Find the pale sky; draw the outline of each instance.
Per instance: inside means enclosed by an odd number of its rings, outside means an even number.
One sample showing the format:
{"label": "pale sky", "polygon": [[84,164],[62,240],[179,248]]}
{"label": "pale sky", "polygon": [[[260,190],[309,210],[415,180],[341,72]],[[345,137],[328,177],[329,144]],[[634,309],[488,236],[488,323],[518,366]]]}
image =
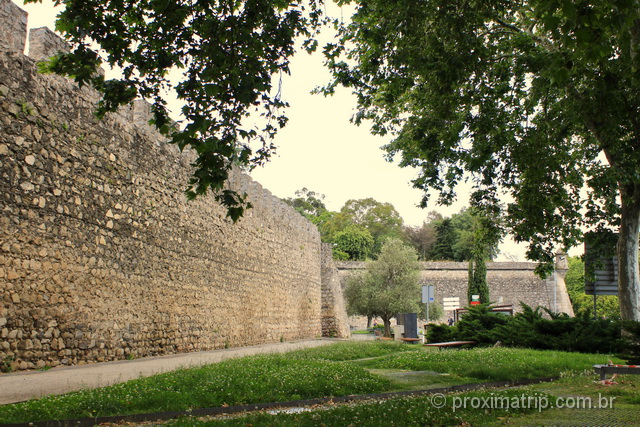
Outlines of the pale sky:
{"label": "pale sky", "polygon": [[[430,210],[436,210],[448,217],[467,205],[469,187],[460,187],[458,201],[450,207],[435,206],[435,195],[432,204],[425,210],[417,208],[422,192],[411,187],[410,180],[416,176],[416,170],[401,168],[396,164],[385,161],[384,152],[379,148],[390,141],[390,137],[378,137],[371,135],[367,124],[357,127],[349,122],[356,104],[355,97],[347,90],[339,88],[334,96],[325,98],[321,95],[310,95],[312,89],[329,81],[329,74],[323,66],[321,52],[310,56],[302,50],[292,59],[291,76],[283,76],[282,96],[291,106],[286,113],[289,119],[287,126],[279,132],[274,141],[278,149],[268,164],[253,171],[252,177],[275,195],[282,198],[294,196],[295,191],[304,187],[326,196],[325,203],[330,210],[339,210],[347,200],[371,197],[381,202],[391,203],[400,214],[407,225],[420,225]],[[21,0],[12,0],[29,13],[29,29],[45,26],[53,29],[55,17],[51,0],[44,0],[42,4],[23,5]],[[524,247],[507,241],[501,247],[501,255],[498,259],[524,260]],[[334,9],[331,13],[340,13]]]}

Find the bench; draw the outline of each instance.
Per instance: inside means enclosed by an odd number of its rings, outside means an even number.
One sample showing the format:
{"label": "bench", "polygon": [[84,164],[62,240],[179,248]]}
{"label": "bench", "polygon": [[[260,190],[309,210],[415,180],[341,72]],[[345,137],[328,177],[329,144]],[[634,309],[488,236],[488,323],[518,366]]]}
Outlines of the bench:
{"label": "bench", "polygon": [[634,365],[623,365],[608,364],[604,365],[593,365],[596,374],[600,374],[600,380],[602,381],[606,380],[607,374],[640,374],[640,366]]}
{"label": "bench", "polygon": [[429,343],[423,344],[424,346],[431,347],[436,347],[440,349],[447,348],[459,348],[466,345],[475,345],[477,341],[449,341],[451,342]]}
{"label": "bench", "polygon": [[409,343],[415,343],[422,340],[419,338],[400,338],[401,341]]}
{"label": "bench", "polygon": [[374,339],[377,340],[393,340],[393,338],[383,336],[382,331],[378,329],[374,331]]}

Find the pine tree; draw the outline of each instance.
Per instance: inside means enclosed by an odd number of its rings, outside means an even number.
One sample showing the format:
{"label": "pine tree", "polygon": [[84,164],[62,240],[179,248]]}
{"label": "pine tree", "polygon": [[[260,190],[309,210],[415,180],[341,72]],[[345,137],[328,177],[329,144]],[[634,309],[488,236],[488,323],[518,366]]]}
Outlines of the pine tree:
{"label": "pine tree", "polygon": [[451,223],[451,219],[447,218],[437,225],[436,226],[436,241],[434,247],[432,256],[434,260],[453,260],[454,258],[453,244],[455,241],[455,231]]}

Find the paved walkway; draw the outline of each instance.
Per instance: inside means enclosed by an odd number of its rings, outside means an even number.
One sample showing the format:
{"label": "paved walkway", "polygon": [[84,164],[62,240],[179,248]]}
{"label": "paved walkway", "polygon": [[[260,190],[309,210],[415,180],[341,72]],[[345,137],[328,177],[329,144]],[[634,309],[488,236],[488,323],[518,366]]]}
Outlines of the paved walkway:
{"label": "paved walkway", "polygon": [[5,374],[0,374],[0,404],[14,403],[40,397],[51,394],[60,394],[85,388],[93,388],[105,386],[176,369],[214,363],[227,359],[267,353],[281,353],[306,348],[316,347],[342,340],[324,338],[322,339],[268,344],[246,347],[181,354],[112,362],[108,362],[66,367],[57,367],[47,371],[34,371]]}

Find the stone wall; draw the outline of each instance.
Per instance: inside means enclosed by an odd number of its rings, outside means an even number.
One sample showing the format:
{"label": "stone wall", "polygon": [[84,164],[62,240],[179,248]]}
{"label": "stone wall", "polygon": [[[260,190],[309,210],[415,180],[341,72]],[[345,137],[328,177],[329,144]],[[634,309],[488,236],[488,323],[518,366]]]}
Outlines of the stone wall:
{"label": "stone wall", "polygon": [[339,272],[336,267],[332,257],[332,245],[327,243],[322,243],[322,263],[321,267],[322,281],[322,326],[323,336],[346,338],[350,336],[349,321],[346,312]]}
{"label": "stone wall", "polygon": [[15,52],[23,53],[25,46],[27,31],[27,13],[11,1],[7,0],[1,0],[0,5],[0,50],[7,50]]}
{"label": "stone wall", "polygon": [[[534,270],[537,264],[530,262],[488,262],[487,267],[487,278],[490,294],[490,299],[497,304],[512,304],[516,312],[521,311],[520,301],[534,308],[538,306],[554,309],[553,290],[557,291],[556,306],[558,312],[565,312],[573,316],[573,312],[563,279],[567,271],[561,262],[557,263],[555,278],[544,280],[534,274]],[[459,297],[462,306],[466,305],[468,282],[468,264],[464,262],[421,262],[420,285],[435,285],[435,303],[442,305],[443,298],[450,297]],[[364,262],[337,262],[342,284],[349,275],[366,267]],[[452,314],[445,312],[442,321]]]}
{"label": "stone wall", "polygon": [[29,31],[29,56],[36,61],[42,61],[46,60],[54,54],[60,52],[68,52],[69,50],[67,43],[51,30],[45,27],[40,27]]}
{"label": "stone wall", "polygon": [[[142,101],[99,122],[92,116],[98,95],[86,87],[80,89],[63,77],[37,74],[34,59],[24,56],[17,40],[4,33],[17,34],[25,20],[23,12],[8,0],[0,0],[0,45],[0,201],[0,361],[20,369],[250,345],[321,336],[322,297],[333,298],[331,287],[321,288],[321,241],[316,227],[247,176],[234,171],[229,187],[247,192],[254,207],[236,225],[225,218],[225,210],[208,195],[188,203],[183,193],[191,169],[189,155],[166,143],[146,124],[148,108]],[[52,40],[51,32],[40,30],[30,34],[38,59],[54,53],[41,48],[58,49],[64,44]]]}

